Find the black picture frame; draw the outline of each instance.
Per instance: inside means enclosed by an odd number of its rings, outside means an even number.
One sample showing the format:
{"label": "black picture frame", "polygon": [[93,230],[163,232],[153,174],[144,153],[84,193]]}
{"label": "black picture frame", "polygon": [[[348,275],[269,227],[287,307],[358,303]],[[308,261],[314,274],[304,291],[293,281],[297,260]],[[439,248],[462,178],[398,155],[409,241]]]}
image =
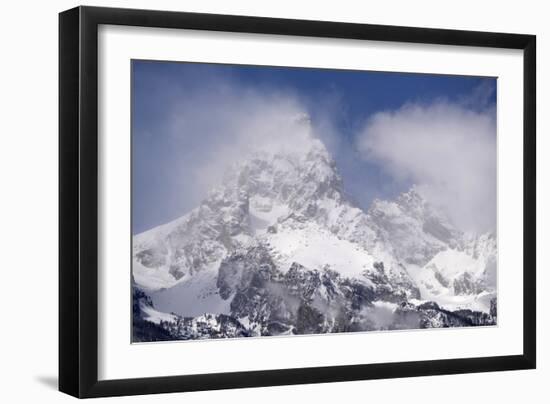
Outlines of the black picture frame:
{"label": "black picture frame", "polygon": [[[176,12],[88,7],[77,7],[59,14],[59,390],[79,398],[283,385],[495,371],[535,368],[536,364],[536,102],[536,36],[526,35],[359,24]],[[196,374],[176,376],[99,381],[98,375],[98,113],[98,28],[100,24],[218,31],[351,39],[517,49],[523,50],[524,69],[523,112],[524,169],[523,212],[524,225],[523,300],[523,351],[522,355],[325,367],[303,368],[212,374]]]}

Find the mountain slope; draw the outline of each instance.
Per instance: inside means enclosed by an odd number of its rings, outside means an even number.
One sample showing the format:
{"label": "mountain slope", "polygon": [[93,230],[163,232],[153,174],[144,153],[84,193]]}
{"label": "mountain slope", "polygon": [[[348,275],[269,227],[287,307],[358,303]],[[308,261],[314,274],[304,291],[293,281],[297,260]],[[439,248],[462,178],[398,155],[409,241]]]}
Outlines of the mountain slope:
{"label": "mountain slope", "polygon": [[[332,332],[351,329],[376,329],[380,311],[403,312],[404,307],[424,307],[428,301],[438,303],[437,310],[473,310],[489,314],[496,298],[496,238],[490,234],[478,236],[464,234],[425,201],[415,187],[392,201],[375,201],[366,213],[347,198],[335,164],[323,144],[305,127],[300,151],[258,151],[227,171],[223,183],[212,191],[194,210],[174,221],[133,237],[133,274],[137,288],[150,296],[157,310],[188,318],[206,314],[227,316],[244,328],[249,335],[271,335],[275,333]],[[386,326],[396,326],[392,319]]]}

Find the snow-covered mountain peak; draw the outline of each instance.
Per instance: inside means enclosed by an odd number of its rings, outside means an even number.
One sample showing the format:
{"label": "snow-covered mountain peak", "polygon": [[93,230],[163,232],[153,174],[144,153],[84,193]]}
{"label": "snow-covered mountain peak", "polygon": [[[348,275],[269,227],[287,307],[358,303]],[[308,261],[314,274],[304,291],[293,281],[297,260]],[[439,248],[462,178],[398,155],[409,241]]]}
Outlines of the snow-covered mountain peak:
{"label": "snow-covered mountain peak", "polygon": [[416,185],[412,185],[409,190],[402,193],[396,198],[396,203],[398,204],[406,210],[411,212],[416,211],[421,211],[425,209],[429,205],[426,199],[424,198]]}
{"label": "snow-covered mountain peak", "polygon": [[369,217],[381,228],[388,231],[393,239],[398,235],[397,239],[408,240],[413,243],[420,238],[427,244],[435,247],[438,245],[443,248],[458,247],[465,235],[451,223],[443,213],[433,206],[423,197],[414,185],[410,190],[401,194],[394,201],[375,200],[368,211]]}
{"label": "snow-covered mountain peak", "polygon": [[[273,264],[275,272],[284,276],[292,266],[301,266],[306,271],[334,271],[343,277],[356,280],[378,290],[382,287],[386,299],[425,299],[464,308],[482,291],[486,297],[475,307],[487,308],[496,288],[496,238],[492,235],[466,235],[452,225],[447,218],[424,198],[419,188],[414,186],[393,200],[375,200],[366,212],[346,198],[343,181],[329,152],[322,142],[315,137],[307,116],[299,116],[291,122],[296,138],[296,147],[291,143],[272,148],[262,148],[243,155],[241,160],[228,169],[222,183],[213,189],[197,207],[179,219],[136,236],[133,241],[133,275],[138,286],[149,291],[169,290],[152,297],[166,303],[180,293],[186,293],[185,303],[209,295],[207,307],[228,307],[216,293],[220,268],[227,268],[229,256],[237,266],[244,262],[252,269],[259,250]],[[456,299],[457,294],[466,298]]]}
{"label": "snow-covered mountain peak", "polygon": [[[267,231],[269,227],[290,217],[310,218],[319,215],[323,205],[328,212],[327,199],[334,206],[343,200],[342,180],[330,155],[321,141],[313,137],[309,130],[299,136],[307,136],[307,142],[301,139],[301,150],[257,150],[228,170],[221,185],[213,189],[197,208],[180,218],[134,237],[134,275],[137,283],[150,289],[170,287],[199,271],[208,268],[234,249],[251,244],[254,237]],[[302,116],[300,125],[309,125]]]}
{"label": "snow-covered mountain peak", "polygon": [[258,205],[283,204],[293,211],[303,213],[309,203],[328,198],[341,200],[343,193],[343,182],[334,162],[323,143],[308,132],[306,142],[301,138],[299,149],[291,149],[257,150],[247,156],[243,156],[243,160],[235,164],[227,171],[222,185],[213,192],[218,193],[233,192],[237,189],[245,194]]}

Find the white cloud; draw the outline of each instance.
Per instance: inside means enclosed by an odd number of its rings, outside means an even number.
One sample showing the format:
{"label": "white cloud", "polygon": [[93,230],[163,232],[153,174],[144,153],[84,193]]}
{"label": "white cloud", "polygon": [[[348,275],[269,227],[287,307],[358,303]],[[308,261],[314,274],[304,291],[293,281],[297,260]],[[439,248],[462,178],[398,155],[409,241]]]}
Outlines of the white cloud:
{"label": "white cloud", "polygon": [[358,136],[358,147],[364,157],[379,164],[396,180],[413,182],[431,203],[444,209],[456,225],[467,231],[491,231],[495,229],[496,215],[496,129],[494,108],[479,112],[469,109],[465,103],[456,104],[445,101],[439,101],[428,105],[408,104],[395,111],[378,113],[372,116]]}
{"label": "white cloud", "polygon": [[180,148],[182,157],[179,166],[180,175],[188,181],[184,191],[189,198],[190,191],[197,196],[193,199],[203,198],[209,190],[223,179],[223,175],[232,164],[244,160],[252,151],[263,150],[274,152],[298,152],[310,146],[311,142],[309,126],[303,123],[308,110],[292,94],[272,91],[259,91],[247,89],[241,89],[221,82],[216,91],[206,91],[190,94],[176,105],[172,112],[171,127],[170,131]]}

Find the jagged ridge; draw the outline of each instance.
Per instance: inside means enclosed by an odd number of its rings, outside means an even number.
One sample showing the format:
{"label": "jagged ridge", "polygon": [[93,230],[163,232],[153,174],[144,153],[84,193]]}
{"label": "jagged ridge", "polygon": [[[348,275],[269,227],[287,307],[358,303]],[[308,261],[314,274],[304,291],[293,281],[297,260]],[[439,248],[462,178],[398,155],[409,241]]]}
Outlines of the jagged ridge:
{"label": "jagged ridge", "polygon": [[[216,187],[197,208],[181,218],[134,237],[133,275],[138,288],[146,291],[163,311],[178,313],[162,321],[170,331],[172,336],[194,335],[198,338],[208,330],[214,338],[215,330],[200,325],[201,332],[195,332],[199,324],[223,323],[240,335],[270,335],[290,333],[318,333],[408,327],[494,324],[497,316],[490,313],[492,306],[496,306],[496,241],[493,235],[476,236],[464,234],[425,201],[414,187],[394,201],[375,201],[366,213],[348,200],[335,164],[321,142],[308,134],[309,149],[298,152],[259,152],[228,170],[222,186]],[[216,311],[207,314],[196,312],[203,305]],[[385,310],[389,323],[376,321]],[[436,301],[437,308],[424,306]],[[403,315],[406,321],[393,321]]]}

